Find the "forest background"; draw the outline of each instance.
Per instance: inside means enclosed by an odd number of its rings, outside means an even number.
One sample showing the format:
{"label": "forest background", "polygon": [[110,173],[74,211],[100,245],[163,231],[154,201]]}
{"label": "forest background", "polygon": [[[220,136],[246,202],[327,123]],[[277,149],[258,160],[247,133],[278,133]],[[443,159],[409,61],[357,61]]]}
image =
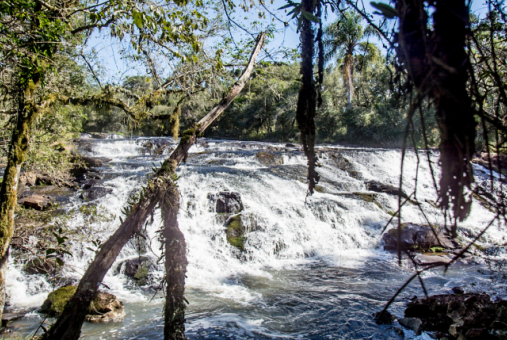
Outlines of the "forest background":
{"label": "forest background", "polygon": [[[301,86],[299,39],[296,33],[296,23],[289,21],[284,10],[276,10],[282,2],[263,5],[245,3],[236,4],[214,3],[202,4],[211,22],[196,36],[203,49],[193,55],[191,62],[180,57],[167,62],[156,48],[150,51],[146,48],[133,49],[129,42],[112,42],[110,26],[76,37],[68,49],[61,49],[53,61],[53,70],[45,87],[46,93],[62,91],[75,96],[99,93],[106,88],[119,89],[124,92],[123,99],[129,101],[154,91],[160,78],[170,81],[182,76],[173,87],[183,91],[163,98],[151,107],[151,115],[145,119],[137,119],[120,107],[106,103],[88,102],[84,105],[61,105],[53,107],[52,112],[37,119],[24,166],[25,170],[43,170],[49,175],[59,176],[72,167],[66,142],[84,132],[114,133],[126,136],[173,136],[193,125],[238,77],[256,32],[263,30],[271,32],[271,41],[244,89],[227,110],[206,132],[205,137],[284,142],[299,142],[296,116],[297,97]],[[348,11],[345,15],[330,13],[326,18],[326,64],[322,95],[323,103],[316,116],[317,142],[322,143],[341,143],[385,147],[401,147],[406,123],[407,99],[393,81],[392,59],[378,37],[370,31],[361,16]],[[3,127],[0,131],[0,164],[5,164],[14,121],[4,102],[0,118]],[[432,147],[438,145],[438,133],[433,112],[429,110],[425,113],[429,140]],[[198,84],[192,78],[204,69],[213,77]],[[348,55],[352,55],[351,79],[349,84],[344,71]],[[331,29],[340,22],[340,18],[348,20],[348,25],[340,28],[341,36]],[[415,122],[415,144],[422,145],[420,126]],[[252,12],[257,20],[250,20]],[[177,105],[177,118],[174,111]]]}

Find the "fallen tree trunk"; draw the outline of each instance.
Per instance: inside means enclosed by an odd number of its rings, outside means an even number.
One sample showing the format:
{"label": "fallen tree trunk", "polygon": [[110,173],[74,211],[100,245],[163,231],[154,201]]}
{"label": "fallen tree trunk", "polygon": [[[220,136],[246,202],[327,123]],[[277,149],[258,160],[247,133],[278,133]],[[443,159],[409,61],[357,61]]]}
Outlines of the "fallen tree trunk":
{"label": "fallen tree trunk", "polygon": [[[176,322],[176,326],[166,324],[164,334],[166,339],[184,339],[184,305],[182,304],[184,288],[184,277],[186,269],[186,262],[184,237],[178,227],[176,216],[178,209],[173,209],[180,204],[178,198],[179,194],[173,183],[173,178],[177,167],[186,157],[188,150],[211,123],[225,110],[236,96],[240,93],[250,76],[257,56],[262,48],[266,36],[262,32],[257,39],[257,43],[250,57],[249,63],[238,80],[231,88],[228,94],[204,117],[192,128],[185,131],[177,147],[170,156],[160,167],[153,179],[149,181],[143,196],[132,208],[130,213],[118,229],[101,248],[95,259],[90,265],[82,278],[74,295],[66,305],[64,310],[54,325],[43,335],[43,339],[60,340],[58,339],[74,340],[79,338],[86,313],[91,302],[97,294],[99,286],[107,272],[126,243],[138,233],[161,199],[161,205],[165,211],[164,228],[163,235],[166,239],[166,256],[177,255],[177,260],[170,259],[170,264],[166,266],[166,277],[169,277],[168,285],[171,281],[171,296],[166,302],[166,323]],[[172,236],[180,241],[180,245],[172,249]],[[173,298],[179,294],[181,298]]]}

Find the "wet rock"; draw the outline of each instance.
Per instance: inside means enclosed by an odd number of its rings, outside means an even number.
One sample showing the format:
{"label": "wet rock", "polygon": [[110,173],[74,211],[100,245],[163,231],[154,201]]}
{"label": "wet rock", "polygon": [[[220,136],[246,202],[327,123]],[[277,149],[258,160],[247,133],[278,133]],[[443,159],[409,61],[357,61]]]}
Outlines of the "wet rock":
{"label": "wet rock", "polygon": [[360,192],[353,192],[352,195],[353,198],[357,198],[370,203],[374,203],[376,202],[377,194],[368,193]]}
{"label": "wet rock", "polygon": [[453,287],[452,290],[455,294],[464,294],[464,290],[460,287]]}
{"label": "wet rock", "polygon": [[126,260],[118,266],[116,274],[118,274],[124,267],[124,274],[133,280],[135,284],[139,286],[143,286],[149,283],[151,278],[151,273],[156,266],[150,257],[146,256],[139,256],[138,258]]}
{"label": "wet rock", "polygon": [[125,266],[125,272],[124,270],[125,275],[129,277],[134,278],[139,269],[143,267],[150,268],[150,270],[153,266],[149,257],[145,256],[140,256],[140,257],[133,259],[127,260],[124,262]]}
{"label": "wet rock", "polygon": [[82,159],[84,163],[87,167],[101,167],[103,166],[103,162],[101,159],[84,156],[81,156]]}
{"label": "wet rock", "polygon": [[339,169],[346,172],[354,171],[355,170],[354,166],[350,160],[342,155],[341,153],[330,153],[329,155],[331,158],[332,163]]}
{"label": "wet rock", "polygon": [[423,322],[419,318],[411,317],[407,317],[399,320],[400,325],[401,325],[406,328],[411,330],[418,335],[419,334],[420,334]]}
{"label": "wet rock", "polygon": [[230,214],[234,214],[241,211],[245,208],[242,203],[241,196],[238,192],[229,192],[225,191],[220,193],[216,195],[209,193],[208,198],[211,203],[217,202],[215,204],[215,209],[216,213],[221,214],[225,213]]}
{"label": "wet rock", "polygon": [[[427,251],[433,248],[451,249],[456,247],[455,246],[451,239],[440,231],[435,228],[435,232],[434,233],[431,226],[418,225],[409,223],[401,225],[401,248],[404,250],[410,250]],[[393,228],[383,235],[382,239],[384,243],[384,250],[397,250],[397,228]]]}
{"label": "wet rock", "polygon": [[109,188],[99,187],[93,187],[89,189],[88,189],[82,193],[80,197],[85,200],[90,201],[97,199],[106,195],[113,192],[113,189]]}
{"label": "wet rock", "polygon": [[237,214],[229,217],[225,223],[227,229],[226,234],[226,238],[229,243],[230,244],[235,247],[241,251],[244,251],[245,247],[244,246],[246,239],[245,235],[246,233],[246,229],[242,222],[241,214]]}
{"label": "wet rock", "polygon": [[93,152],[93,143],[92,145],[91,141],[83,140],[78,143],[80,149],[84,150],[82,151],[91,152],[89,153]]}
{"label": "wet rock", "polygon": [[386,311],[382,311],[375,313],[375,320],[377,324],[387,324],[389,325],[393,323],[396,319],[396,317],[392,315],[389,311],[385,310]]}
{"label": "wet rock", "polygon": [[98,139],[107,139],[109,136],[109,134],[107,133],[90,133],[91,138]]}
{"label": "wet rock", "polygon": [[24,311],[11,312],[7,312],[2,314],[1,324],[3,328],[4,327],[8,326],[8,323],[19,319],[23,317],[28,313],[32,311],[33,310],[22,310]]}
{"label": "wet rock", "polygon": [[61,266],[57,262],[55,258],[41,258],[37,257],[28,261],[24,266],[23,269],[27,274],[54,274],[60,270]]}
{"label": "wet rock", "polygon": [[83,183],[82,186],[83,189],[89,189],[91,188],[98,183],[98,180],[90,179],[92,180],[89,180]]}
{"label": "wet rock", "polygon": [[[114,295],[102,292],[98,292],[97,296],[92,302],[88,311],[88,315],[86,315],[85,320],[89,322],[98,322],[102,323],[122,321],[125,315],[123,303],[117,299]],[[39,312],[47,314],[51,316],[59,316],[62,312],[67,302],[74,294],[77,288],[76,286],[66,286],[58,289],[49,294],[48,297],[44,302]]]}
{"label": "wet rock", "polygon": [[376,181],[368,181],[365,183],[368,190],[381,193],[386,193],[391,195],[400,196],[403,198],[408,198],[408,195],[397,187],[392,185],[386,184],[381,183]]}
{"label": "wet rock", "polygon": [[496,302],[492,302],[488,294],[466,294],[458,295],[450,294],[448,295],[438,295],[416,300],[410,303],[405,311],[405,318],[419,318],[422,322],[421,331],[435,331],[440,335],[440,339],[446,337],[450,339],[498,339],[494,332],[505,332],[507,329],[507,316],[504,311],[507,309],[507,301],[500,300]]}
{"label": "wet rock", "polygon": [[280,153],[268,152],[261,152],[263,151],[256,153],[256,159],[262,164],[266,166],[270,166],[281,165],[283,164],[283,158],[281,154]]}
{"label": "wet rock", "polygon": [[38,195],[34,194],[29,196],[23,197],[17,200],[18,205],[24,206],[25,208],[29,208],[37,210],[46,210],[50,208],[54,205],[54,202],[52,198],[48,196],[44,195]]}
{"label": "wet rock", "polygon": [[89,314],[85,317],[85,321],[96,323],[121,322],[124,319],[125,315],[123,303],[120,301],[112,294],[101,292],[99,292],[96,298],[92,302],[89,309]]}
{"label": "wet rock", "polygon": [[299,148],[299,146],[295,144],[289,143],[285,144],[285,147],[288,148]]}
{"label": "wet rock", "polygon": [[354,170],[350,170],[352,171],[349,171],[349,175],[353,178],[360,180],[363,178],[362,172]]}

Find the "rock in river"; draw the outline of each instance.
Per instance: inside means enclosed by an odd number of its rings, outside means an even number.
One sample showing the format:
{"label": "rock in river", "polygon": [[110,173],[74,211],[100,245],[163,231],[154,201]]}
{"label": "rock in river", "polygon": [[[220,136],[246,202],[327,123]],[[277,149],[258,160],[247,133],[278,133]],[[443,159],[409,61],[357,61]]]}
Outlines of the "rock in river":
{"label": "rock in river", "polygon": [[215,203],[215,209],[216,213],[223,214],[223,213],[232,214],[238,213],[244,209],[240,194],[237,192],[232,192],[224,191],[217,194],[213,194],[209,193],[208,198],[211,204]]}
{"label": "rock in river", "polygon": [[106,195],[113,192],[111,191],[114,191],[110,188],[97,187],[93,187],[83,192],[80,197],[85,200],[89,201],[97,199]]}
{"label": "rock in river", "polygon": [[[97,296],[92,302],[86,316],[85,320],[91,322],[99,323],[115,322],[122,321],[125,315],[123,303],[117,299],[114,295],[102,292],[98,292]],[[49,294],[41,307],[40,312],[48,314],[51,316],[59,316],[62,312],[67,302],[74,294],[77,288],[76,286],[66,286],[58,289]]]}
{"label": "rock in river", "polygon": [[280,153],[264,152],[261,151],[256,154],[256,159],[262,164],[266,166],[282,165],[283,163],[283,158]]}
{"label": "rock in river", "polygon": [[456,295],[452,294],[448,295],[437,295],[426,298],[419,299],[409,303],[405,311],[405,319],[400,319],[400,324],[413,330],[430,331],[436,331],[438,338],[457,339],[465,339],[469,340],[474,339],[502,339],[502,335],[507,331],[507,315],[505,311],[507,307],[507,301],[500,300],[496,302],[491,301],[490,296],[486,294],[475,294],[469,293]]}
{"label": "rock in river", "polygon": [[[408,223],[401,225],[401,248],[404,250],[423,250],[427,251],[434,247],[439,247],[447,249],[453,249],[455,246],[451,239],[436,228],[433,231],[431,226],[424,226]],[[382,238],[385,250],[397,250],[397,228],[393,228],[384,234]]]}

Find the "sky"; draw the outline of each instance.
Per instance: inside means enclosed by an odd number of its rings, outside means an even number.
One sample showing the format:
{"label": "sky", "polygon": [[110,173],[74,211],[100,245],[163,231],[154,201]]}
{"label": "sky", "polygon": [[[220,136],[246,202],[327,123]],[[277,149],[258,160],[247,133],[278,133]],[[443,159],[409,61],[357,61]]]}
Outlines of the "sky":
{"label": "sky", "polygon": [[[266,18],[260,21],[256,9],[246,12],[238,8],[235,13],[231,14],[231,18],[238,24],[254,33],[263,29],[269,25],[275,25],[275,36],[266,47],[267,52],[260,56],[260,60],[281,59],[280,54],[275,53],[282,48],[291,49],[297,49],[299,45],[299,36],[296,30],[297,23],[294,20],[290,21],[290,17],[285,14],[289,11],[278,9],[286,4],[286,0],[273,0],[273,4],[268,0],[266,6],[270,10],[271,14],[266,11]],[[97,63],[96,70],[103,82],[110,83],[118,83],[124,80],[128,76],[143,74],[147,73],[145,67],[141,64],[128,61],[122,59],[119,51],[121,47],[117,43],[116,39],[110,38],[107,29],[100,32],[96,32],[89,41],[87,52],[95,51]],[[231,33],[235,41],[240,41],[251,37],[235,24],[231,24]],[[472,1],[472,12],[480,16],[487,12],[487,7],[483,4],[482,0],[478,1]],[[325,15],[323,22],[325,26],[336,20],[337,15],[329,11]],[[369,1],[364,1],[364,7],[368,13],[372,13],[376,10],[371,6]],[[377,38],[370,38],[370,41],[375,43],[385,52],[381,41]],[[377,23],[383,18],[374,14],[373,20]],[[257,27],[251,28],[251,25],[255,22],[261,22]],[[212,39],[205,43],[212,44],[216,41]],[[287,21],[289,24],[286,28],[282,21]],[[238,5],[242,0],[237,0]]]}

